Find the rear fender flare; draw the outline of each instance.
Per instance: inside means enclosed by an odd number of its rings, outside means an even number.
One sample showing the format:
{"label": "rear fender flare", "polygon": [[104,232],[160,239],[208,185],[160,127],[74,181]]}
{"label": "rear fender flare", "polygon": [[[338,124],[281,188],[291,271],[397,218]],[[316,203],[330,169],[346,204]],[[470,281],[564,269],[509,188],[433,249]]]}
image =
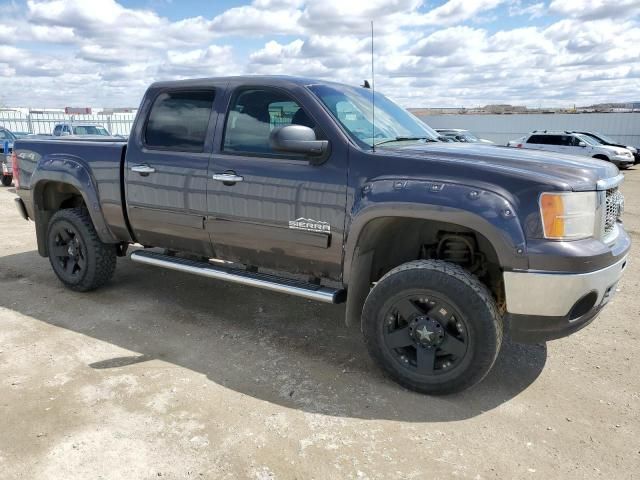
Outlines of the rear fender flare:
{"label": "rear fender flare", "polygon": [[97,184],[91,170],[83,159],[76,156],[61,154],[46,155],[39,161],[31,179],[34,210],[38,242],[38,248],[41,254],[46,253],[45,241],[46,231],[49,216],[44,209],[44,190],[48,183],[58,183],[72,186],[79,192],[83,199],[100,240],[105,243],[118,243],[117,239],[107,224],[101,209]]}

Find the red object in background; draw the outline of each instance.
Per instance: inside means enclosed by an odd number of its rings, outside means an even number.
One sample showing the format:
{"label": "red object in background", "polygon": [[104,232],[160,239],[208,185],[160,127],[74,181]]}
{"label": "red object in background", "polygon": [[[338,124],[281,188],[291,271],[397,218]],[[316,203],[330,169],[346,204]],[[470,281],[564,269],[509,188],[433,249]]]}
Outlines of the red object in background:
{"label": "red object in background", "polygon": [[12,154],[11,158],[12,166],[12,171],[14,186],[16,189],[19,188],[19,175],[18,160],[15,150]]}
{"label": "red object in background", "polygon": [[65,114],[89,114],[93,113],[91,107],[76,108],[74,107],[65,107]]}

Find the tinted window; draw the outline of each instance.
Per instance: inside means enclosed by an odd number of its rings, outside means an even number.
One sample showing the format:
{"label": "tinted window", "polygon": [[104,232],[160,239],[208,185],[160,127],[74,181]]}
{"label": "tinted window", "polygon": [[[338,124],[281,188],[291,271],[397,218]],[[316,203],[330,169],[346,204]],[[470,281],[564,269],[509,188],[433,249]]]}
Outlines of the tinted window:
{"label": "tinted window", "polygon": [[236,95],[232,103],[227,118],[224,137],[224,150],[257,153],[274,153],[270,146],[269,139],[271,131],[282,126],[294,124],[315,128],[315,124],[298,103],[282,92],[252,89],[242,91]]}
{"label": "tinted window", "polygon": [[547,143],[544,135],[532,135],[527,141],[527,143],[538,144],[545,144]]}
{"label": "tinted window", "polygon": [[564,136],[556,135],[548,135],[546,139],[548,141],[545,143],[552,145],[566,145],[566,141],[564,140]]}
{"label": "tinted window", "polygon": [[161,148],[170,150],[199,152],[203,151],[211,111],[214,97],[214,90],[206,91],[179,91],[162,93],[156,99],[151,109],[145,131],[145,144],[150,147]]}
{"label": "tinted window", "polygon": [[53,135],[59,136],[61,133],[62,128],[61,125],[57,125],[54,129]]}

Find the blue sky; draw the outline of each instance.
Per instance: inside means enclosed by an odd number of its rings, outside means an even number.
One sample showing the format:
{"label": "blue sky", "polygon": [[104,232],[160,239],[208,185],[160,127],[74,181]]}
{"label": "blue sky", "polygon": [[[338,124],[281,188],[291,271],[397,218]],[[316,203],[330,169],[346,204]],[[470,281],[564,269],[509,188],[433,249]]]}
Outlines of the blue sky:
{"label": "blue sky", "polygon": [[635,99],[640,86],[640,0],[320,0],[253,0],[213,1],[151,0],[0,0],[0,15],[9,19],[0,30],[0,103],[15,106],[63,106],[73,104],[101,106],[136,106],[147,84],[155,80],[238,74],[293,74],[358,83],[369,76],[369,21],[375,20],[377,87],[405,106],[474,106],[495,103],[560,106]]}

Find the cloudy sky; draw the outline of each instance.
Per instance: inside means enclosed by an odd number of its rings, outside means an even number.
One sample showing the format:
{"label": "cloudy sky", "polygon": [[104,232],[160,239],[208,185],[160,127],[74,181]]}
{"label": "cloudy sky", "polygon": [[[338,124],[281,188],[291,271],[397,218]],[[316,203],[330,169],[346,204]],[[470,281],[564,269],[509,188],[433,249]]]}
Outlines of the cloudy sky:
{"label": "cloudy sky", "polygon": [[494,103],[556,106],[581,105],[607,101],[640,101],[640,0],[459,0],[439,1],[417,0],[31,0],[0,0],[0,105],[40,107],[91,106],[137,106],[146,86],[154,80],[238,74],[286,74],[333,79],[355,84],[370,76],[370,19],[375,23],[376,87],[407,107],[473,106]]}

